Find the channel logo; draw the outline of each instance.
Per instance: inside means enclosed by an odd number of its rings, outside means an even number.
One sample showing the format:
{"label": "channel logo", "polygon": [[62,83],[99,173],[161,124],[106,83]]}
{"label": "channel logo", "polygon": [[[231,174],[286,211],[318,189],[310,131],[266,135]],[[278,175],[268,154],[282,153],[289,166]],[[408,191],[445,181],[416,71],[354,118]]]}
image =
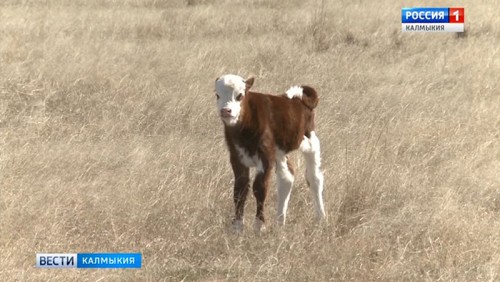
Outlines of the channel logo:
{"label": "channel logo", "polygon": [[465,10],[463,7],[443,8],[431,8],[420,7],[418,8],[402,8],[402,32],[464,32]]}
{"label": "channel logo", "polygon": [[141,268],[142,264],[142,255],[139,253],[38,253],[36,256],[36,266],[40,268]]}

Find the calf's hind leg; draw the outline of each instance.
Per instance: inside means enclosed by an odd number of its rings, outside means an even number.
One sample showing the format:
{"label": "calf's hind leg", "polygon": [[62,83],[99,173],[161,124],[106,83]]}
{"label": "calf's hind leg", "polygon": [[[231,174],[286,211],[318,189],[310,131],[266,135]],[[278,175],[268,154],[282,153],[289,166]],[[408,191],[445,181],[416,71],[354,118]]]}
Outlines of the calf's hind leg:
{"label": "calf's hind leg", "polygon": [[291,192],[294,180],[293,169],[290,161],[284,152],[278,152],[276,158],[276,171],[278,191],[278,199],[277,220],[279,225],[284,225],[286,220],[286,215]]}
{"label": "calf's hind leg", "polygon": [[306,179],[311,190],[315,206],[316,214],[318,219],[324,219],[326,216],[324,208],[323,197],[323,187],[324,179],[323,174],[320,169],[321,164],[320,151],[320,142],[314,131],[312,131],[309,138],[305,136],[300,146],[300,149],[304,155],[306,167]]}

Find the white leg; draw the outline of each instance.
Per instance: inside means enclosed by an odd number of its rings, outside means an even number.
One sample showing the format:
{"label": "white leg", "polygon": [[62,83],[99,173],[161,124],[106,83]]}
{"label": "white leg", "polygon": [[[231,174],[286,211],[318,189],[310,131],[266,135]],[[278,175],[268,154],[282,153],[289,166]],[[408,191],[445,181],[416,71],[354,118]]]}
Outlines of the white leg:
{"label": "white leg", "polygon": [[287,161],[287,157],[284,152],[278,151],[276,155],[276,170],[278,191],[278,197],[277,220],[279,225],[284,225],[286,220],[286,215],[291,192],[294,179],[294,175],[290,170]]}
{"label": "white leg", "polygon": [[264,222],[258,218],[255,218],[254,225],[254,231],[256,234],[260,234],[262,232],[266,230],[266,228]]}
{"label": "white leg", "polygon": [[306,178],[311,190],[313,196],[316,212],[317,217],[320,219],[324,219],[326,216],[324,209],[323,197],[322,196],[324,179],[323,174],[320,169],[321,164],[320,151],[320,144],[319,140],[314,132],[311,132],[310,138],[305,137],[301,144],[300,149],[303,153],[305,158],[306,168]]}

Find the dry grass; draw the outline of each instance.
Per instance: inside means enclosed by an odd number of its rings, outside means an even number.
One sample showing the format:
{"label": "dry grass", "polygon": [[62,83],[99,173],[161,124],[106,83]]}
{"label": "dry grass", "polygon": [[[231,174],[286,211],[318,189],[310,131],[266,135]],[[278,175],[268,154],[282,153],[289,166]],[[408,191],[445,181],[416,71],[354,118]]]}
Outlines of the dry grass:
{"label": "dry grass", "polygon": [[[0,280],[104,281],[135,280],[245,280],[464,281],[500,281],[500,27],[496,1],[465,1],[467,36],[458,38],[452,34],[401,34],[400,29],[400,7],[413,5],[410,1],[304,1],[142,0],[5,0],[0,6]],[[278,231],[272,224],[269,232],[259,237],[249,230],[239,237],[226,231],[233,211],[231,196],[232,176],[222,135],[222,125],[216,116],[212,81],[222,73],[255,74],[257,91],[282,92],[295,82],[315,85],[322,95],[318,112],[318,132],[322,142],[326,187],[325,198],[329,221],[321,226],[314,225],[312,203],[302,172],[297,178],[290,205],[289,225]],[[35,253],[40,252],[142,252],[145,261],[142,270],[47,270],[34,268]],[[276,202],[273,187],[266,214],[273,220]],[[255,205],[252,197],[246,209],[246,223],[252,223]],[[455,6],[455,1],[429,1],[418,5]]]}

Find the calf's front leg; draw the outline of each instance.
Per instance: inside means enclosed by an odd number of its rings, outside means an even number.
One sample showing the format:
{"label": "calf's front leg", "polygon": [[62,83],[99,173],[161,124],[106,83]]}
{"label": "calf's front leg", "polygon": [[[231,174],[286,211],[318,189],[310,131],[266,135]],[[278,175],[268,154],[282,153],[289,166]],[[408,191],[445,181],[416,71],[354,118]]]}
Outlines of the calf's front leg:
{"label": "calf's front leg", "polygon": [[233,229],[237,231],[242,231],[244,227],[243,217],[244,213],[244,208],[249,188],[249,168],[245,166],[235,157],[231,157],[231,163],[235,179],[234,182],[234,189],[233,198],[235,206],[235,216],[232,223]]}

